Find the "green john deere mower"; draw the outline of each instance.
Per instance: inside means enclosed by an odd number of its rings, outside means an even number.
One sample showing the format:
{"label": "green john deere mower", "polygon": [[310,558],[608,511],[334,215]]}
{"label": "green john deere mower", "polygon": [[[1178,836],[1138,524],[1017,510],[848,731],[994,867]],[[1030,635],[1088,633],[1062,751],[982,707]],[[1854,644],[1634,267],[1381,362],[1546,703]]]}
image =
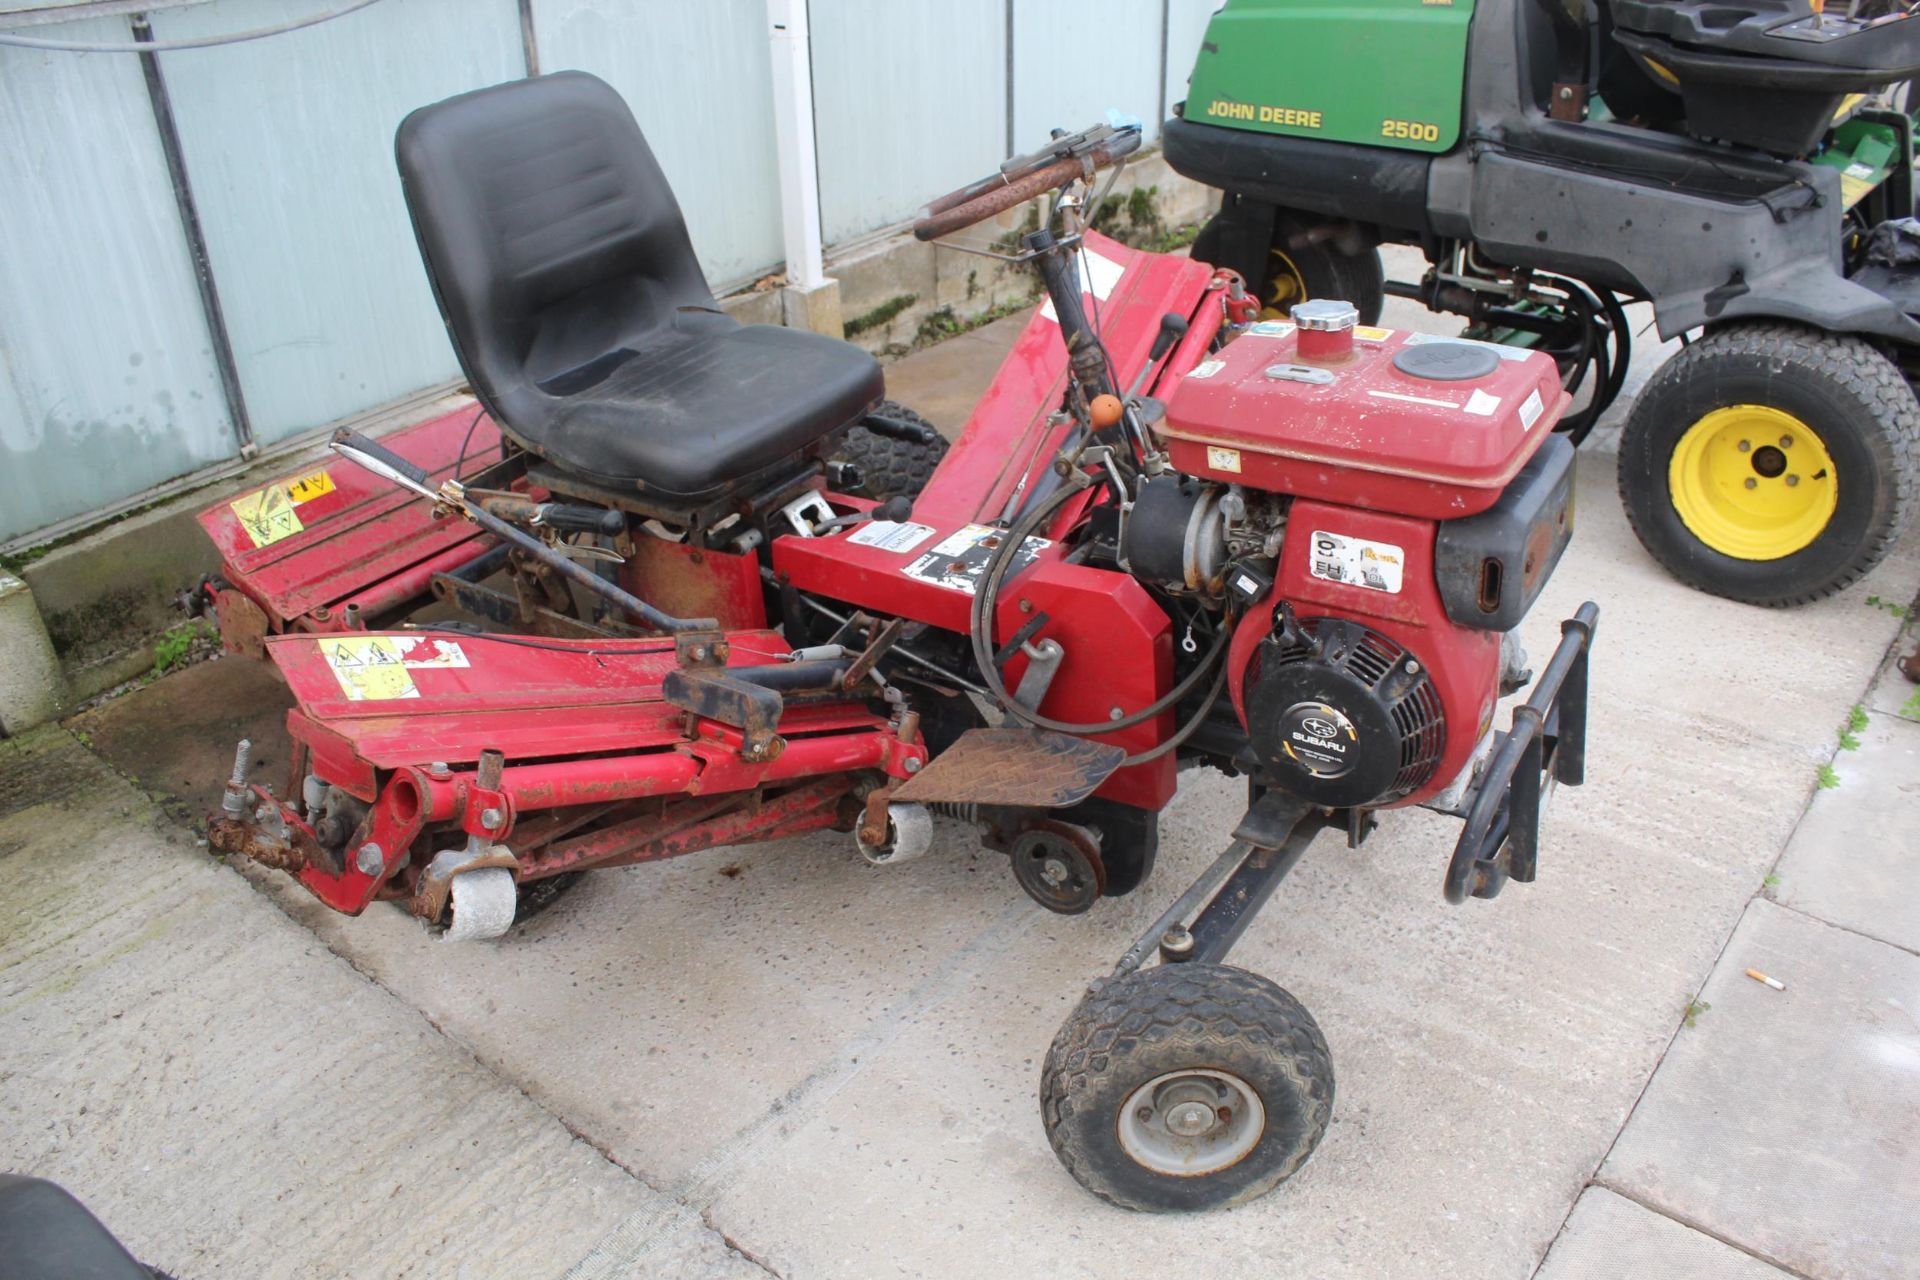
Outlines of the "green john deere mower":
{"label": "green john deere mower", "polygon": [[[1632,347],[1624,302],[1651,302],[1659,334],[1686,344],[1647,382],[1623,428],[1618,484],[1635,531],[1659,563],[1696,588],[1756,604],[1791,605],[1830,595],[1868,571],[1897,540],[1919,495],[1920,415],[1911,381],[1920,371],[1920,242],[1908,84],[1920,70],[1920,20],[1897,0],[1376,0],[1231,0],[1210,22],[1185,101],[1165,127],[1165,155],[1175,170],[1224,191],[1223,207],[1194,244],[1194,256],[1239,270],[1277,314],[1309,295],[1348,298],[1371,323],[1388,293],[1466,318],[1464,336],[1546,349],[1557,358],[1578,406],[1562,424],[1578,443],[1621,390]],[[1377,246],[1386,241],[1420,245],[1430,265],[1420,281],[1385,281]]]}

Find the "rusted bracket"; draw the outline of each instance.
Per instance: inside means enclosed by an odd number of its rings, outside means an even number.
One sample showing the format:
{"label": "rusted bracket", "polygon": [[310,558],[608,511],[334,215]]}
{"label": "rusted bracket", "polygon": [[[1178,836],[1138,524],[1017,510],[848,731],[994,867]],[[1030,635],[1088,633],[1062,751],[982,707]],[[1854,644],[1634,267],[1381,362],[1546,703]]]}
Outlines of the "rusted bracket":
{"label": "rusted bracket", "polygon": [[879,627],[865,650],[858,655],[841,678],[840,687],[844,690],[851,690],[859,685],[901,638],[906,626],[905,619],[894,618]]}
{"label": "rusted bracket", "polygon": [[682,668],[719,668],[725,665],[730,649],[725,633],[719,630],[680,631],[674,634],[676,658]]}
{"label": "rusted bracket", "polygon": [[490,867],[506,868],[514,873],[517,881],[519,870],[518,860],[508,847],[496,844],[478,849],[447,850],[436,856],[420,876],[415,893],[409,903],[411,913],[429,921],[437,921],[444,910],[454,876]]}
{"label": "rusted bracket", "polygon": [[784,699],[778,691],[734,677],[719,669],[685,669],[669,673],[663,682],[662,697],[667,703],[700,717],[741,730],[743,740],[740,757],[750,763],[767,763],[779,757],[786,743],[776,733],[784,708]]}

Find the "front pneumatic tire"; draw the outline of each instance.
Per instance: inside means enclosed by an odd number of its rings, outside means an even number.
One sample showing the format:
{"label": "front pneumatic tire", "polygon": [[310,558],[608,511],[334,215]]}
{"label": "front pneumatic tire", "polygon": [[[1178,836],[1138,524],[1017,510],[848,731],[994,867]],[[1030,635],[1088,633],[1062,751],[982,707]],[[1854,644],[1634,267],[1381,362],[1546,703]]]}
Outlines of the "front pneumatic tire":
{"label": "front pneumatic tire", "polygon": [[1633,530],[1651,555],[1677,578],[1703,591],[1753,604],[1783,608],[1816,600],[1843,589],[1876,565],[1902,535],[1915,501],[1915,466],[1920,463],[1920,405],[1899,367],[1865,340],[1781,322],[1730,324],[1691,344],[1657,371],[1639,397],[1623,430],[1618,473],[1619,491]]}
{"label": "front pneumatic tire", "polygon": [[1053,1149],[1067,1171],[1089,1191],[1120,1207],[1147,1212],[1196,1211],[1240,1205],[1272,1189],[1301,1168],[1327,1130],[1334,1093],[1333,1069],[1325,1041],[1310,1014],[1291,995],[1264,977],[1229,966],[1192,962],[1164,965],[1115,979],[1085,998],[1063,1025],[1047,1055],[1041,1083],[1042,1118]]}

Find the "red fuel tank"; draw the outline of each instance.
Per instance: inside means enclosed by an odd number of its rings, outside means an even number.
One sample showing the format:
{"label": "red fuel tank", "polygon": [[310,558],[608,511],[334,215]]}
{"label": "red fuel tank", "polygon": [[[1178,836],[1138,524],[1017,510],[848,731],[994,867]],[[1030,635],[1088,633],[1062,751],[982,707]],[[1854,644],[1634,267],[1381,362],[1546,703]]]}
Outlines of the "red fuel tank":
{"label": "red fuel tank", "polygon": [[1296,322],[1258,322],[1184,376],[1159,429],[1175,466],[1184,473],[1323,501],[1439,520],[1475,514],[1489,508],[1555,425],[1569,402],[1551,357],[1515,347],[1354,325],[1347,304],[1314,302],[1295,308]]}

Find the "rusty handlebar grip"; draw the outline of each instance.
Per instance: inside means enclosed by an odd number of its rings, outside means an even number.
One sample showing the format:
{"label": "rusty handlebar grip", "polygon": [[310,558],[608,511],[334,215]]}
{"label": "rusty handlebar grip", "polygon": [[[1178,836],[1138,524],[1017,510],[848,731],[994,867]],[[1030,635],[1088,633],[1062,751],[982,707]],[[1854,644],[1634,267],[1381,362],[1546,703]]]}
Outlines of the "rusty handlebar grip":
{"label": "rusty handlebar grip", "polygon": [[917,241],[928,241],[979,222],[1069,181],[1083,172],[1080,160],[1067,158],[957,204],[946,203],[953,197],[945,197],[929,206],[929,214],[914,223],[913,233]]}

